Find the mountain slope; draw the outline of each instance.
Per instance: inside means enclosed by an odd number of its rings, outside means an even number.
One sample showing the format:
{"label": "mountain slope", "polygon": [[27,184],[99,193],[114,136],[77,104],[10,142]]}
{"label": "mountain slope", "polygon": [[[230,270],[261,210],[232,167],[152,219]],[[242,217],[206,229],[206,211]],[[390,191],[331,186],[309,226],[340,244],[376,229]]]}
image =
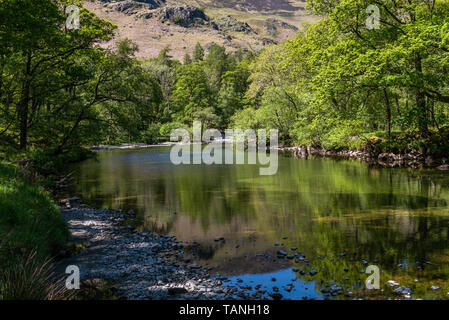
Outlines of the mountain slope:
{"label": "mountain slope", "polygon": [[230,51],[235,51],[241,48],[249,50],[257,50],[265,46],[293,37],[303,22],[317,19],[304,10],[305,2],[294,0],[202,0],[126,0],[116,1],[100,0],[102,1],[86,2],[84,6],[101,17],[115,23],[118,27],[116,39],[108,45],[112,46],[118,39],[129,38],[138,45],[140,50],[137,56],[146,58],[157,56],[160,50],[170,44],[171,50],[170,54],[175,58],[181,61],[186,53],[191,54],[196,43],[200,42],[206,48],[213,43],[223,45]]}

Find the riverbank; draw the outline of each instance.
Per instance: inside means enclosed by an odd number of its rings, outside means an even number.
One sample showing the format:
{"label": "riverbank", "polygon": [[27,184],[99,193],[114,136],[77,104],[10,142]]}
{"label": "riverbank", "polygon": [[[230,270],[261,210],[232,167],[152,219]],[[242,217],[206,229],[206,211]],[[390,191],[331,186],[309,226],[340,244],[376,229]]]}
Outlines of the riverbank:
{"label": "riverbank", "polygon": [[[339,150],[301,146],[285,146],[277,149],[283,152],[289,152],[293,153],[295,157],[306,159],[310,156],[340,159],[351,159],[365,162],[371,164],[375,164],[383,167],[400,168],[412,168],[416,169],[423,168],[430,168],[445,171],[449,171],[449,156],[437,156],[427,155],[422,152],[415,150],[406,153],[402,152],[385,152],[377,150],[373,150],[343,149]],[[90,149],[94,151],[107,150],[126,150],[145,149],[155,147],[169,147],[178,143],[164,142],[166,143],[152,144],[152,145],[136,143],[130,143],[119,145],[106,145],[94,146]],[[215,141],[215,143],[221,143],[226,140]]]}
{"label": "riverbank", "polygon": [[418,151],[412,151],[408,153],[379,152],[344,149],[345,150],[329,150],[322,148],[304,147],[298,146],[300,147],[286,147],[280,148],[281,151],[294,153],[294,157],[306,159],[311,156],[339,159],[350,159],[357,160],[386,167],[397,168],[412,168],[416,169],[421,168],[431,168],[443,171],[449,170],[449,159],[445,157],[434,157],[430,155],[426,155]]}
{"label": "riverbank", "polygon": [[19,166],[0,162],[0,207],[1,211],[0,218],[0,299],[14,300],[21,299],[44,299],[61,298],[61,296],[56,297],[53,285],[47,277],[50,271],[48,258],[56,255],[68,239],[69,235],[68,229],[58,208],[43,189],[35,184],[23,171]]}
{"label": "riverbank", "polygon": [[62,200],[62,214],[68,225],[72,236],[70,242],[79,244],[86,249],[76,256],[61,260],[58,264],[58,273],[63,278],[66,266],[75,264],[80,270],[81,281],[92,283],[99,279],[114,283],[114,287],[119,298],[134,300],[165,300],[175,299],[198,300],[251,299],[250,295],[243,290],[226,285],[228,278],[217,275],[212,275],[210,271],[195,264],[184,258],[184,245],[173,236],[158,235],[151,232],[138,233],[134,227],[129,226],[129,222],[135,219],[133,211],[126,213],[119,211],[103,209],[96,209],[81,203],[78,198]]}

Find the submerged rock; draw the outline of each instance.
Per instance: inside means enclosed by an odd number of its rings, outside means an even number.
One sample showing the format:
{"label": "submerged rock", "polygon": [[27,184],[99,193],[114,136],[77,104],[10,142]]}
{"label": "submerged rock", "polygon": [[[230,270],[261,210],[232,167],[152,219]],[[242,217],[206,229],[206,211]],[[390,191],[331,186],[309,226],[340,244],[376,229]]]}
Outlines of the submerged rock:
{"label": "submerged rock", "polygon": [[412,290],[408,287],[402,286],[403,287],[396,288],[394,291],[395,294],[402,295],[410,295],[412,294]]}
{"label": "submerged rock", "polygon": [[440,287],[438,286],[431,286],[431,288],[430,289],[435,292],[436,291],[440,290]]}
{"label": "submerged rock", "polygon": [[287,256],[287,252],[283,250],[279,250],[277,253],[277,256],[280,257],[285,258],[283,257]]}
{"label": "submerged rock", "polygon": [[388,282],[387,280],[387,285],[389,285],[391,287],[399,286],[400,284],[397,282],[393,280],[389,280]]}

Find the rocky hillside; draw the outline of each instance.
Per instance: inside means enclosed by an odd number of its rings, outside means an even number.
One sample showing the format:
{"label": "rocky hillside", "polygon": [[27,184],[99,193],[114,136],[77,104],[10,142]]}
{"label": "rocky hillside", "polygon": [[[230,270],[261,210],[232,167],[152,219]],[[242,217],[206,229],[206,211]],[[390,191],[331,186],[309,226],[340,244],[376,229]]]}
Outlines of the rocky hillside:
{"label": "rocky hillside", "polygon": [[139,57],[155,57],[165,46],[170,45],[173,57],[182,61],[185,53],[191,53],[196,43],[200,42],[203,46],[208,47],[214,43],[225,46],[229,51],[235,51],[242,47],[248,50],[258,50],[264,46],[277,43],[288,38],[293,37],[304,21],[310,21],[316,19],[304,10],[305,2],[294,0],[221,0],[209,1],[183,0],[179,1],[169,0],[99,0],[92,2],[86,2],[85,7],[94,12],[99,16],[112,22],[118,26],[118,32],[115,41],[126,37],[137,43],[140,49]]}

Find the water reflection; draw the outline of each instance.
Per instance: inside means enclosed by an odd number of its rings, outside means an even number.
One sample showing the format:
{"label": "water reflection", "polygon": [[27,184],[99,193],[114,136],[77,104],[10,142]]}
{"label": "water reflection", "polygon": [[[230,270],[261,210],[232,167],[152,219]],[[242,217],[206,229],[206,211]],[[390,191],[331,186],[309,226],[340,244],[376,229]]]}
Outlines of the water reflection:
{"label": "water reflection", "polygon": [[[100,152],[99,161],[89,160],[77,166],[78,183],[75,191],[89,202],[98,206],[120,209],[134,209],[142,219],[144,228],[165,233],[175,233],[180,240],[199,243],[207,253],[193,257],[230,274],[252,274],[279,271],[281,266],[274,262],[262,268],[256,263],[230,263],[245,256],[254,256],[258,254],[273,254],[274,242],[280,242],[287,249],[293,246],[312,259],[326,257],[320,261],[321,277],[327,280],[357,278],[364,265],[352,266],[351,270],[343,272],[350,262],[360,260],[375,261],[391,275],[397,274],[397,265],[406,260],[410,274],[445,279],[449,276],[448,262],[449,216],[449,176],[443,172],[380,169],[353,161],[339,161],[315,159],[301,160],[280,156],[278,174],[273,176],[260,176],[258,166],[244,165],[189,165],[173,166],[169,160],[169,148],[156,148],[141,151],[114,151]],[[342,252],[347,253],[345,260],[337,257]],[[424,267],[423,263],[430,260],[434,263]],[[217,238],[225,238],[223,243],[216,243]],[[300,269],[308,268],[298,263]]]}

